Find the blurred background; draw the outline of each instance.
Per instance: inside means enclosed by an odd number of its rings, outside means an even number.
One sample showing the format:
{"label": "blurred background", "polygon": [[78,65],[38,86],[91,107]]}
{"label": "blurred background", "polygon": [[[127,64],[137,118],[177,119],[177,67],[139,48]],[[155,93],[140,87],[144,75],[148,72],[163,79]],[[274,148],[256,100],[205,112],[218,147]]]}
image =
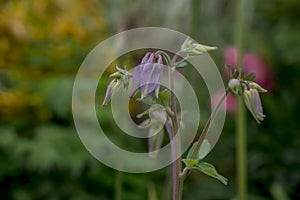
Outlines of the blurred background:
{"label": "blurred background", "polygon": [[[0,199],[14,199],[18,200],[37,199],[114,199],[116,191],[122,186],[121,199],[136,200],[152,198],[167,199],[170,189],[166,180],[169,168],[145,174],[119,173],[103,165],[92,157],[81,143],[74,127],[71,110],[71,100],[73,81],[80,64],[88,53],[101,41],[121,31],[142,26],[156,26],[174,29],[191,36],[201,43],[218,47],[217,51],[211,53],[221,72],[224,72],[224,62],[233,66],[236,62],[236,51],[234,46],[235,14],[235,1],[199,0],[168,0],[164,1],[156,0],[137,1],[129,0],[40,0],[0,0],[0,189]],[[243,65],[247,71],[255,71],[258,75],[255,80],[271,91],[261,96],[267,118],[261,125],[257,125],[254,119],[247,113],[248,160],[248,185],[249,199],[261,200],[268,199],[282,200],[300,199],[300,131],[299,127],[300,111],[299,75],[300,67],[300,0],[284,0],[262,1],[246,0]],[[227,100],[228,113],[224,130],[216,146],[206,159],[217,167],[218,171],[229,179],[229,183],[226,187],[219,182],[194,171],[187,179],[184,190],[184,199],[234,199],[236,195],[235,108],[235,98],[230,96]],[[119,133],[108,113],[101,113],[108,116],[102,123],[112,138]],[[135,57],[131,55],[117,61],[120,65],[135,66],[141,58],[141,54]],[[104,79],[99,84],[99,91],[97,103],[101,105],[108,79]],[[187,73],[188,79],[196,81],[191,72]],[[203,116],[209,116],[209,103]],[[119,136],[120,143],[129,144]]]}

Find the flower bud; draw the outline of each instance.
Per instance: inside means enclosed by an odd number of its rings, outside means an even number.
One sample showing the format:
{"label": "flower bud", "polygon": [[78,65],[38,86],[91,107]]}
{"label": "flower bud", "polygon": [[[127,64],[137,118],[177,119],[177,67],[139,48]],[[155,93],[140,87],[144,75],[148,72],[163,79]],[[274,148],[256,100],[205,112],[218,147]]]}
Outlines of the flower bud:
{"label": "flower bud", "polygon": [[262,92],[263,93],[267,92],[267,90],[263,88],[258,84],[254,82],[250,81],[249,82],[249,87],[256,89],[258,92]]}
{"label": "flower bud", "polygon": [[231,90],[233,93],[237,95],[241,85],[239,80],[237,79],[231,79],[228,84],[228,86]]}
{"label": "flower bud", "polygon": [[113,93],[113,91],[114,93],[116,89],[119,84],[117,79],[113,79],[108,86],[106,92],[105,97],[103,101],[102,106],[106,106],[107,104],[110,100]]}
{"label": "flower bud", "polygon": [[246,106],[253,116],[257,122],[258,123],[260,123],[261,120],[262,122],[265,116],[263,113],[263,111],[261,101],[259,94],[257,90],[253,88],[249,88],[251,89],[245,89],[243,93],[243,98]]}
{"label": "flower bud", "polygon": [[188,37],[184,42],[181,47],[181,51],[186,53],[191,56],[195,56],[200,55],[206,52],[217,49],[218,48],[214,47],[203,45],[200,44]]}

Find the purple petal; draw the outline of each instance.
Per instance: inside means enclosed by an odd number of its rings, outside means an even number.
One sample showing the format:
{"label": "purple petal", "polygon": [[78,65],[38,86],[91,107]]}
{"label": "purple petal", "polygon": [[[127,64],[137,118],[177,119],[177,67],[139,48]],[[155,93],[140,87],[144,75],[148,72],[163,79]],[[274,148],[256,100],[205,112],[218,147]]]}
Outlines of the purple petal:
{"label": "purple petal", "polygon": [[254,97],[255,97],[254,101],[254,105],[257,112],[257,113],[260,117],[261,118],[265,117],[264,113],[263,115],[263,110],[259,94],[257,90],[254,90]]}
{"label": "purple petal", "polygon": [[149,94],[159,87],[160,85],[163,67],[163,65],[157,63],[151,64],[153,63],[148,63],[143,66],[141,74],[140,79],[141,90],[145,96]]}
{"label": "purple petal", "polygon": [[130,94],[130,98],[132,98],[135,94],[139,88],[140,86],[140,79],[141,69],[142,65],[137,65],[139,66],[136,66],[133,72],[132,78],[133,80],[132,88]]}
{"label": "purple petal", "polygon": [[116,79],[113,79],[108,86],[106,92],[105,97],[103,101],[102,106],[108,105],[106,104],[110,101],[112,94],[112,90],[116,83]]}
{"label": "purple petal", "polygon": [[153,53],[152,52],[147,62],[148,63],[153,63],[154,61],[155,54]]}
{"label": "purple petal", "polygon": [[148,52],[147,52],[143,58],[141,62],[141,64],[145,64],[148,60],[149,59],[149,55],[152,53]]}
{"label": "purple petal", "polygon": [[163,63],[162,58],[162,57],[159,53],[157,56],[157,63],[162,64]]}

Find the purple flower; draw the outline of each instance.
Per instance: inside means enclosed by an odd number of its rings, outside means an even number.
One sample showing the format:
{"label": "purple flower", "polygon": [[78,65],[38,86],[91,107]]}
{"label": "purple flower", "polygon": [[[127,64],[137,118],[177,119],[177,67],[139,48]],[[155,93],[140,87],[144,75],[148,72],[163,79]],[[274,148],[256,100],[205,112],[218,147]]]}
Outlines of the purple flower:
{"label": "purple flower", "polygon": [[125,89],[127,89],[129,81],[129,79],[131,76],[131,74],[126,70],[126,66],[125,65],[124,69],[120,68],[117,66],[116,65],[117,72],[112,73],[112,74],[109,76],[114,78],[110,83],[107,88],[104,100],[103,101],[102,106],[106,106],[111,99],[112,95],[119,90],[122,85],[123,85]]}
{"label": "purple flower", "polygon": [[114,91],[118,86],[119,84],[117,79],[113,79],[108,86],[106,92],[105,97],[103,101],[102,106],[106,106],[110,100],[112,95]]}
{"label": "purple flower", "polygon": [[257,122],[258,123],[264,119],[265,115],[263,114],[263,110],[260,97],[258,92],[257,89],[251,88],[244,90],[243,95],[244,103],[245,101],[246,106],[253,116]]}
{"label": "purple flower", "polygon": [[132,98],[140,89],[141,93],[141,99],[150,95],[156,97],[154,98],[158,98],[158,95],[160,87],[162,73],[163,71],[162,56],[158,54],[152,53],[148,52],[143,58],[141,63],[136,67],[135,68],[132,76],[133,80],[133,84],[130,97],[131,96]]}

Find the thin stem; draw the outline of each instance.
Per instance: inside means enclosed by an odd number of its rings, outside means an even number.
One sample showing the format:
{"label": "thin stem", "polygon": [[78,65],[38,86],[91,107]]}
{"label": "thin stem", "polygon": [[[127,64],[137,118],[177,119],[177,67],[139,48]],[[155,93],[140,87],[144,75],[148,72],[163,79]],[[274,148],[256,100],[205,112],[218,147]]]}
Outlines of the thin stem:
{"label": "thin stem", "polygon": [[175,138],[175,144],[171,143],[172,152],[172,156],[177,160],[172,163],[173,184],[173,200],[181,200],[181,197],[182,185],[180,181],[181,165],[181,160],[180,145],[179,137],[176,138],[175,137],[176,132],[177,134],[178,128],[178,119],[176,105],[176,99],[174,93],[174,80],[173,73],[175,69],[174,64],[178,56],[178,52],[177,52],[172,59],[170,67],[169,75],[170,89],[170,107],[173,114],[174,115],[169,115],[172,121],[172,129],[170,134],[169,132],[170,138],[171,141]]}
{"label": "thin stem", "polygon": [[[192,154],[192,158],[195,158],[197,153],[199,150],[208,132],[209,128],[209,127],[211,123],[215,117],[216,114],[220,108],[226,98],[226,97],[229,93],[229,91],[227,88],[225,93],[219,101],[217,105],[212,112],[210,116],[210,117],[206,123],[206,124],[203,130],[202,131],[200,136],[197,142],[198,142]],[[184,182],[185,178],[186,178],[190,171],[190,169],[188,168],[184,168],[183,172],[180,175],[181,181]]]}
{"label": "thin stem", "polygon": [[237,135],[236,141],[237,149],[237,166],[238,186],[238,199],[242,200],[246,200],[247,198],[247,143],[246,130],[245,109],[243,101],[241,97],[239,97],[238,102],[238,111],[236,117],[236,121],[237,121],[236,125]]}
{"label": "thin stem", "polygon": [[[247,153],[246,122],[245,115],[245,107],[242,98],[238,98],[238,109],[236,117],[236,128],[237,134],[236,143],[237,161],[237,165],[238,189],[237,187],[238,193],[238,200],[247,200],[247,167],[246,163]],[[235,41],[237,48],[238,55],[238,59],[237,64],[238,68],[242,68],[241,64],[242,54],[243,41],[244,25],[244,20],[245,22],[244,15],[245,9],[244,0],[237,0],[236,5],[236,13],[235,20],[236,18],[235,35]]]}
{"label": "thin stem", "polygon": [[215,108],[212,112],[207,122],[204,127],[198,140],[198,142],[192,154],[192,158],[195,158],[197,153],[199,150],[208,132],[208,130],[212,121],[214,118],[217,112],[221,106],[225,99],[228,93],[226,92],[222,97]]}
{"label": "thin stem", "polygon": [[116,171],[115,174],[115,181],[114,188],[115,186],[114,193],[115,193],[114,196],[114,200],[121,200],[122,194],[122,172],[120,171]]}

